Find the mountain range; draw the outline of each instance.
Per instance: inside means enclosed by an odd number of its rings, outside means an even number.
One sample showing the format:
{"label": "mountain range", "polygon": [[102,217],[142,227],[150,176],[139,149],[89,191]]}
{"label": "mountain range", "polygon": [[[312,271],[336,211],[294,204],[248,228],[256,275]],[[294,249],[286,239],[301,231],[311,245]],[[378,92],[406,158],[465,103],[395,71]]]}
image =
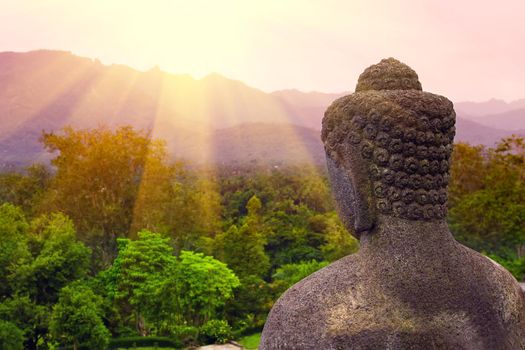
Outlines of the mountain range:
{"label": "mountain range", "polygon": [[[108,126],[131,125],[137,128],[152,130],[153,136],[165,139],[171,154],[175,157],[200,162],[210,161],[227,164],[256,163],[273,165],[305,162],[324,163],[324,155],[319,135],[323,113],[331,102],[346,93],[335,94],[286,90],[268,93],[214,73],[198,80],[188,75],[169,74],[157,68],[142,72],[123,65],[104,65],[98,60],[81,57],[62,51],[39,50],[24,53],[6,52],[0,53],[0,167],[22,166],[36,161],[45,162],[51,157],[42,148],[38,140],[42,131],[56,131],[67,125],[79,128],[91,128],[102,125]],[[484,103],[462,102],[454,104],[458,114],[456,141],[492,145],[500,139],[513,133],[525,134],[525,99],[509,103],[495,99]]]}

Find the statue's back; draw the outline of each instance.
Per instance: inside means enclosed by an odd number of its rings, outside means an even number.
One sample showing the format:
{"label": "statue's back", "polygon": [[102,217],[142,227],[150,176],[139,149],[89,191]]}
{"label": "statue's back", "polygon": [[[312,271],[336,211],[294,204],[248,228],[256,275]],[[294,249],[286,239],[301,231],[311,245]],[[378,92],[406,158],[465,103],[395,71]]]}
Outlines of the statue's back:
{"label": "statue's back", "polygon": [[[260,349],[474,349],[525,349],[525,324],[521,318],[525,304],[525,297],[509,273],[491,260],[456,243],[452,254],[432,254],[426,259],[396,259],[363,257],[360,253],[348,256],[315,273],[289,289],[274,306],[266,322],[272,327],[266,327]],[[370,260],[375,260],[374,266],[370,266]]]}
{"label": "statue's back", "polygon": [[360,77],[355,93],[337,100],[330,106],[325,115],[322,136],[326,149],[328,171],[340,218],[348,229],[362,241],[359,253],[344,258],[315,273],[289,289],[273,307],[263,331],[261,349],[494,349],[510,350],[525,349],[525,296],[515,279],[504,269],[489,259],[455,241],[445,222],[450,157],[454,135],[455,114],[451,102],[441,96],[423,92],[416,73],[407,66],[393,59],[389,59],[367,69]]}

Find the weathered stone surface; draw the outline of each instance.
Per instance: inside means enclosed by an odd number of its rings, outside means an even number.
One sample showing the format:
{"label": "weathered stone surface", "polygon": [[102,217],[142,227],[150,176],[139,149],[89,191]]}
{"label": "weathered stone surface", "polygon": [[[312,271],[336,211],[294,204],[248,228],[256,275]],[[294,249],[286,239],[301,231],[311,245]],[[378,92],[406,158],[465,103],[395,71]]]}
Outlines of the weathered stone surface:
{"label": "weathered stone surface", "polygon": [[525,349],[525,295],[517,282],[508,272],[491,260],[454,241],[445,221],[449,164],[454,134],[455,113],[451,102],[444,97],[422,91],[416,72],[393,58],[366,69],[360,78],[355,93],[337,100],[328,108],[323,121],[322,137],[325,144],[329,174],[340,217],[348,229],[361,240],[360,252],[341,259],[296,284],[279,299],[271,311],[263,332],[260,349]]}
{"label": "weathered stone surface", "polygon": [[244,349],[243,347],[235,343],[235,344],[230,343],[228,344],[218,344],[202,346],[195,349],[196,350],[240,350]]}

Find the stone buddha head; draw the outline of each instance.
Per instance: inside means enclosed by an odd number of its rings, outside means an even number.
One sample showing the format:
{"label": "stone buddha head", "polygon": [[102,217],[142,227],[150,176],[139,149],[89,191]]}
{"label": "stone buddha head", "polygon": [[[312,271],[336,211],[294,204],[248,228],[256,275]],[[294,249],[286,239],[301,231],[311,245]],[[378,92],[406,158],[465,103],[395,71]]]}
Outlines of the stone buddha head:
{"label": "stone buddha head", "polygon": [[449,164],[455,132],[455,114],[452,103],[447,98],[423,91],[416,72],[406,65],[393,58],[389,58],[367,68],[360,76],[354,93],[336,100],[326,111],[322,126],[322,138],[325,147],[329,177],[339,214],[347,229],[358,238],[365,232],[373,230],[380,216],[389,216],[407,220],[422,221],[444,220],[446,213]]}

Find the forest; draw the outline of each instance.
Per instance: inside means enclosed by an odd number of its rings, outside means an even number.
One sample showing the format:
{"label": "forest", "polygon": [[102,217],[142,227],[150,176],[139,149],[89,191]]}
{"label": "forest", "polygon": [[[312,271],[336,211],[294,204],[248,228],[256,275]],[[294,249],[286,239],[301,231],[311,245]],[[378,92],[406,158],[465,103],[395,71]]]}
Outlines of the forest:
{"label": "forest", "polygon": [[[343,227],[335,212],[325,169],[315,166],[200,165],[171,158],[163,141],[152,139],[148,132],[126,127],[114,129],[101,127],[94,129],[65,128],[59,132],[42,133],[40,143],[54,156],[51,165],[34,164],[24,169],[0,173],[0,349],[101,349],[141,345],[164,345],[179,348],[191,345],[221,343],[261,331],[267,314],[275,301],[288,287],[328,264],[359,249],[359,242]],[[502,140],[492,148],[459,143],[454,146],[449,193],[448,224],[457,240],[497,261],[521,281],[525,272],[525,139],[514,136]]]}

